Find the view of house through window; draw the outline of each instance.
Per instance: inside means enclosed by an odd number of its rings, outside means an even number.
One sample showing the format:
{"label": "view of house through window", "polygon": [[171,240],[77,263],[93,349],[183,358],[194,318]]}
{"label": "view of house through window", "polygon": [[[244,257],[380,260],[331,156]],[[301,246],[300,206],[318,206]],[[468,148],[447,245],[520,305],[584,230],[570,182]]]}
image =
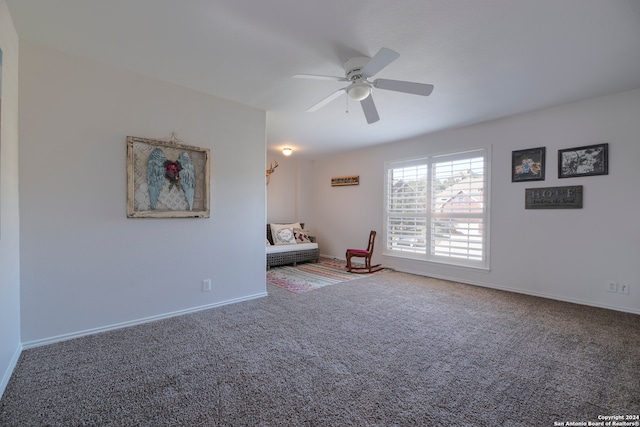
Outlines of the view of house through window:
{"label": "view of house through window", "polygon": [[386,163],[385,251],[387,255],[487,268],[488,264],[487,241],[488,224],[487,175],[487,163],[485,150],[390,163]]}

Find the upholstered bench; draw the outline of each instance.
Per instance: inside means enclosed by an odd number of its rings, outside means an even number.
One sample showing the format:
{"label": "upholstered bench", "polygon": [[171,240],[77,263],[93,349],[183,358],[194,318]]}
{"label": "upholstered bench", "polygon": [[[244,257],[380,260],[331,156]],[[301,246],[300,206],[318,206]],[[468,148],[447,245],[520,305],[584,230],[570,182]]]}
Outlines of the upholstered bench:
{"label": "upholstered bench", "polygon": [[[304,223],[292,223],[288,224],[274,224],[273,229],[278,230],[278,235],[273,236],[271,224],[267,224],[266,228],[267,232],[266,261],[267,269],[273,266],[292,264],[295,266],[299,262],[305,262],[309,261],[318,262],[319,258],[319,248],[317,243],[315,237],[307,235],[304,229]],[[280,237],[284,237],[284,242]],[[293,235],[293,239],[289,238]]]}

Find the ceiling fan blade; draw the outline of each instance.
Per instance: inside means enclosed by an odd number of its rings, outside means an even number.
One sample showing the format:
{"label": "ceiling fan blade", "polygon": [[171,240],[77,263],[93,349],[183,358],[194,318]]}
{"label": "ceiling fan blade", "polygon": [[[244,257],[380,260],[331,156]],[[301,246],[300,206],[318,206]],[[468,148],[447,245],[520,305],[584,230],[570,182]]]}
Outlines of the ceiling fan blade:
{"label": "ceiling fan blade", "polygon": [[429,96],[432,92],[435,86],[428,84],[417,83],[411,82],[394,80],[384,79],[376,79],[373,83],[374,87],[381,89],[407,93],[412,94],[424,96]]}
{"label": "ceiling fan blade", "polygon": [[292,77],[292,78],[313,79],[319,80],[340,81],[347,81],[347,79],[343,77],[331,76],[322,75],[304,74],[297,74],[293,76]]}
{"label": "ceiling fan blade", "polygon": [[342,88],[333,93],[312,106],[306,110],[308,112],[312,112],[316,111],[335,99],[342,95],[342,92],[346,91],[345,90],[345,88]]}
{"label": "ceiling fan blade", "polygon": [[375,105],[373,99],[370,94],[368,97],[360,101],[362,108],[366,118],[368,125],[376,122],[380,119]]}
{"label": "ceiling fan blade", "polygon": [[364,75],[368,77],[371,77],[393,62],[393,61],[399,57],[398,53],[390,49],[382,47],[374,56],[361,70]]}

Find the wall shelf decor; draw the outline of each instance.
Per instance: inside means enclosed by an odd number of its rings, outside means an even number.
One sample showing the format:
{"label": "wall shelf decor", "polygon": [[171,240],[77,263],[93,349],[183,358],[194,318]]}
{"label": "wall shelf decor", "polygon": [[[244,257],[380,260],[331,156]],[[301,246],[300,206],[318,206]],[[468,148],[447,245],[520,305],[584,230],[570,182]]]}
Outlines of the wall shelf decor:
{"label": "wall shelf decor", "polygon": [[565,178],[608,174],[608,143],[558,150],[558,178]]}
{"label": "wall shelf decor", "polygon": [[208,218],[210,214],[209,190],[210,186],[210,150],[186,145],[173,133],[169,139],[159,140],[127,136],[127,218]]}
{"label": "wall shelf decor", "polygon": [[512,182],[529,181],[537,181],[545,179],[545,147],[536,148],[514,151],[512,153]]}
{"label": "wall shelf decor", "polygon": [[331,186],[342,186],[359,185],[359,176],[345,176],[343,177],[335,177],[331,179]]}

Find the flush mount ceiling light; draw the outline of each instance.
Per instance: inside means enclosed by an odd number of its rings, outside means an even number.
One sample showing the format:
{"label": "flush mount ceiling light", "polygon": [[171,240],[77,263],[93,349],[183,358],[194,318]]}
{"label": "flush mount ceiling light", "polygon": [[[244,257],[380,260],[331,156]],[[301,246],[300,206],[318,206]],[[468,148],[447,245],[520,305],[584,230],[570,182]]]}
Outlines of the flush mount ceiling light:
{"label": "flush mount ceiling light", "polygon": [[287,148],[283,148],[282,151],[283,155],[288,156],[290,156],[292,153],[292,148],[286,147]]}

